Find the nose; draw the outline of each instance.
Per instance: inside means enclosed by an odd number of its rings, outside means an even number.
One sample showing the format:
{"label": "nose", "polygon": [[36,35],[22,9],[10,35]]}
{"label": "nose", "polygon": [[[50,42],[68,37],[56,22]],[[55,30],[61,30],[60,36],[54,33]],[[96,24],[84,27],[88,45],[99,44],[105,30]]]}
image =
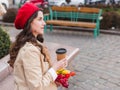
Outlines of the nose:
{"label": "nose", "polygon": [[46,23],[43,19],[43,24],[45,27]]}

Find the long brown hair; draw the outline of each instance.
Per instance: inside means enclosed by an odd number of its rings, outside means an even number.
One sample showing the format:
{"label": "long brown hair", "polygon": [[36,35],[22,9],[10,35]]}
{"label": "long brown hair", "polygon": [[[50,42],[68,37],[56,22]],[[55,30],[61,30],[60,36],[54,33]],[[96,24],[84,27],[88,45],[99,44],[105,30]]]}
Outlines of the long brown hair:
{"label": "long brown hair", "polygon": [[31,23],[33,20],[34,19],[37,17],[38,13],[38,10],[37,12],[33,14],[26,24],[24,28],[18,35],[16,38],[16,40],[12,45],[10,51],[10,60],[8,62],[11,67],[14,67],[14,63],[18,54],[18,53],[20,49],[20,48],[24,46],[26,42],[31,42],[32,44],[41,48],[41,51],[40,51],[44,56],[45,57],[44,60],[47,60],[49,63],[51,67],[51,65],[50,58],[48,54],[46,54],[45,50],[44,52],[44,47],[38,43],[36,42],[39,41],[41,43],[43,43],[44,39],[42,35],[38,35],[37,38],[32,34],[31,27]]}

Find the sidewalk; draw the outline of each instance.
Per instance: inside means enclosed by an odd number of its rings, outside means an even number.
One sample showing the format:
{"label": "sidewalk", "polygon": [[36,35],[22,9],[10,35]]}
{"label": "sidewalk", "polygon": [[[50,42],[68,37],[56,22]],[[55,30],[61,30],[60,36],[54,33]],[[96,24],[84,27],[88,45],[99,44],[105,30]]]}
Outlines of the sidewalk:
{"label": "sidewalk", "polygon": [[77,73],[77,75],[71,80],[71,84],[69,88],[69,90],[120,90],[120,49],[119,51],[120,45],[120,37],[115,35],[109,35],[101,34],[95,39],[93,38],[91,33],[79,32],[57,31],[53,31],[55,32],[45,34],[45,39],[51,42],[62,43],[68,45],[81,48],[80,49],[80,53],[78,57],[74,60],[73,65],[74,69]]}
{"label": "sidewalk", "polygon": [[[102,34],[95,39],[93,37],[92,33],[86,32],[65,31],[57,30],[53,30],[53,32],[47,32],[44,37],[46,42],[52,42],[59,43],[76,47],[80,48],[80,52],[78,56],[73,60],[71,68],[75,70],[73,71],[76,71],[77,75],[70,79],[70,85],[68,89],[69,90],[120,90],[120,49],[120,36],[116,35]],[[20,31],[17,31],[12,28],[11,27],[8,31],[11,36],[12,37],[16,36]],[[9,84],[7,86],[7,82],[3,84],[2,85],[0,81],[0,86],[5,84],[6,84],[7,87]],[[10,75],[8,79],[8,80],[11,79]],[[1,89],[1,86],[0,89],[1,90],[7,90],[5,89]],[[11,84],[9,81],[8,82]]]}

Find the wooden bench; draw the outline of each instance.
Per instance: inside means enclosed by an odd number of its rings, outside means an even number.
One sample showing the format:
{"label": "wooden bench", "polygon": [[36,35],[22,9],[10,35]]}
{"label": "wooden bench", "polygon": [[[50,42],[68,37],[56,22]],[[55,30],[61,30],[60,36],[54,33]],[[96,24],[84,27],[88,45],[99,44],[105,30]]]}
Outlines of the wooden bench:
{"label": "wooden bench", "polygon": [[46,15],[45,18],[46,24],[45,31],[47,31],[47,26],[48,25],[50,25],[50,31],[52,31],[53,27],[52,27],[53,25],[62,26],[77,27],[92,29],[94,34],[94,37],[97,37],[98,36],[100,32],[99,27],[100,29],[100,19],[102,12],[102,10],[97,8],[80,7],[65,6],[61,7],[57,6],[54,6],[50,8],[50,19],[46,18],[48,17]]}

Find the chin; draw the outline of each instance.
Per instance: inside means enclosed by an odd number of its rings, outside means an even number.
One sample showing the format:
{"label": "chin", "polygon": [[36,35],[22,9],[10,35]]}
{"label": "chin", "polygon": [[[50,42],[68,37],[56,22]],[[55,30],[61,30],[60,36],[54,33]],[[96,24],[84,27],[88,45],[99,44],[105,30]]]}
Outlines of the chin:
{"label": "chin", "polygon": [[41,35],[42,35],[45,33],[43,32],[38,33]]}

